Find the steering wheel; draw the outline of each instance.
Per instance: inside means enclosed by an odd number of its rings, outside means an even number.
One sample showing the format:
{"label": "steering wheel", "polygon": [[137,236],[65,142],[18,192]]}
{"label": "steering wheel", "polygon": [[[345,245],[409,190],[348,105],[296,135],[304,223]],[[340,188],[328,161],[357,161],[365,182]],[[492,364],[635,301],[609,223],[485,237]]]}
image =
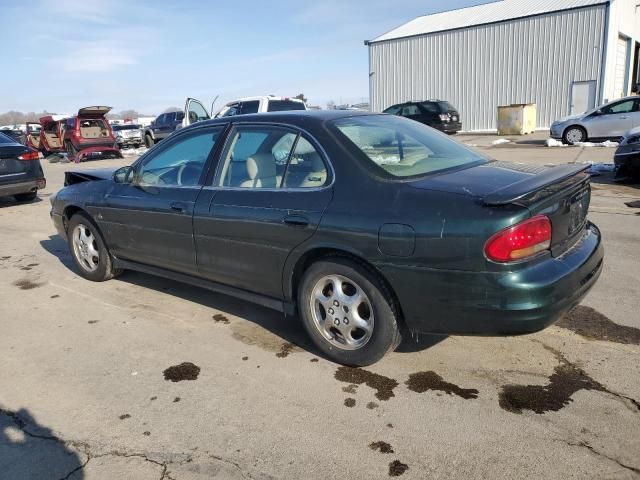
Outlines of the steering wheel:
{"label": "steering wheel", "polygon": [[199,163],[193,162],[188,161],[180,165],[179,169],[177,173],[177,184],[181,186],[185,184],[183,181],[191,182],[193,183],[185,183],[188,185],[193,185],[199,180],[200,172]]}

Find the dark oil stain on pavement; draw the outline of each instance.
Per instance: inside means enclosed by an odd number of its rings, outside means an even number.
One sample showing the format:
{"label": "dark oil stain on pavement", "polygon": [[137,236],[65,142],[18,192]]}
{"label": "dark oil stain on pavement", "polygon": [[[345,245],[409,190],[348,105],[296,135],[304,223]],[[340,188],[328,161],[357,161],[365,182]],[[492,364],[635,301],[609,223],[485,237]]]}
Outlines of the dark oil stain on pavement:
{"label": "dark oil stain on pavement", "polygon": [[151,434],[151,432],[149,431],[145,431],[144,430],[143,435],[148,436],[152,435]]}
{"label": "dark oil stain on pavement", "polygon": [[99,320],[90,320],[86,323],[91,324],[95,324],[99,322]]}
{"label": "dark oil stain on pavement", "polygon": [[369,444],[369,447],[373,450],[377,450],[381,453],[386,454],[394,453],[394,451],[391,445],[390,444],[383,441],[376,441],[378,442],[373,442]]}
{"label": "dark oil stain on pavement", "polygon": [[310,362],[315,363],[319,361],[318,358],[312,358],[310,361]]}
{"label": "dark oil stain on pavement", "polygon": [[197,380],[201,368],[189,362],[185,362],[178,365],[172,366],[168,368],[163,372],[165,380],[176,382],[187,380]]}
{"label": "dark oil stain on pavement", "polygon": [[373,402],[368,402],[366,406],[366,408],[372,410],[376,408],[378,408],[379,405],[377,403]]}
{"label": "dark oil stain on pavement", "polygon": [[423,393],[430,390],[441,391],[450,395],[453,394],[465,399],[476,399],[479,393],[477,389],[464,389],[454,384],[447,382],[439,375],[432,371],[425,371],[411,374],[405,383],[410,390],[419,393]]}
{"label": "dark oil stain on pavement", "polygon": [[57,294],[55,294],[49,297],[52,299],[58,298],[61,296]]}
{"label": "dark oil stain on pavement", "polygon": [[501,408],[513,413],[521,414],[523,410],[531,410],[537,414],[541,414],[551,411],[558,411],[570,403],[572,395],[580,390],[606,391],[605,387],[591,378],[583,371],[569,363],[563,363],[555,368],[554,373],[550,376],[548,385],[505,385],[499,395],[499,404]]}
{"label": "dark oil stain on pavement", "polygon": [[130,414],[122,414],[124,415],[120,415],[119,418],[120,420],[124,420],[132,417],[131,416]]}
{"label": "dark oil stain on pavement", "polygon": [[153,396],[149,399],[152,401],[156,400],[157,398],[157,396]]}
{"label": "dark oil stain on pavement", "polygon": [[181,398],[179,397],[175,397],[173,401],[173,403],[175,403],[180,402]]}
{"label": "dark oil stain on pavement", "polygon": [[18,287],[22,290],[28,290],[32,289],[37,288],[43,285],[42,283],[37,283],[32,281],[28,279],[20,279],[22,280],[14,281],[13,285]]}
{"label": "dark oil stain on pavement", "polygon": [[249,358],[248,356],[243,356],[242,359],[243,361],[247,361]]}
{"label": "dark oil stain on pavement", "polygon": [[230,323],[229,319],[225,316],[221,314],[216,314],[212,316],[213,320],[217,323],[229,324]]}
{"label": "dark oil stain on pavement", "polygon": [[351,408],[355,406],[356,404],[356,400],[353,398],[346,398],[344,401],[344,405],[347,407]]}
{"label": "dark oil stain on pavement", "polygon": [[606,341],[624,344],[629,344],[640,345],[640,329],[619,325],[613,322],[607,317],[590,307],[582,306],[577,306],[563,317],[556,325],[569,330],[588,339]]}
{"label": "dark oil stain on pavement", "polygon": [[279,358],[286,358],[291,352],[294,348],[295,346],[291,343],[287,342],[282,344],[280,350],[276,355]]}
{"label": "dark oil stain on pavement", "polygon": [[357,391],[358,384],[351,384],[345,387],[342,387],[342,391],[346,393],[355,394]]}
{"label": "dark oil stain on pavement", "polygon": [[400,476],[406,472],[409,468],[408,465],[407,465],[403,463],[398,460],[395,460],[389,464],[389,476],[394,477]]}
{"label": "dark oil stain on pavement", "polygon": [[393,391],[398,385],[398,381],[363,369],[341,366],[335,371],[334,378],[339,381],[351,384],[365,384],[376,391],[375,395],[379,400],[386,401],[395,396]]}

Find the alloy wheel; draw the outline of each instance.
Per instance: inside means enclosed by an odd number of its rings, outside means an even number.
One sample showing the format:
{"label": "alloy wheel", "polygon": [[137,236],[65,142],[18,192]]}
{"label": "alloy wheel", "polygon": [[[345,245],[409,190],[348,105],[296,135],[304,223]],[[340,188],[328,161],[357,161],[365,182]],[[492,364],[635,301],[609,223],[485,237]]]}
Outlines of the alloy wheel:
{"label": "alloy wheel", "polygon": [[582,129],[576,128],[570,128],[566,133],[566,137],[567,141],[573,144],[576,143],[583,142],[584,140],[584,133]]}
{"label": "alloy wheel", "polygon": [[362,288],[355,281],[340,275],[328,275],[321,278],[312,289],[310,303],[313,324],[327,341],[338,348],[346,350],[355,350],[363,347],[371,338],[374,328],[374,313],[371,302]]}
{"label": "alloy wheel", "polygon": [[81,223],[74,228],[72,236],[73,240],[73,248],[75,256],[82,268],[89,272],[94,272],[99,267],[99,252],[95,237],[91,230],[85,225]]}

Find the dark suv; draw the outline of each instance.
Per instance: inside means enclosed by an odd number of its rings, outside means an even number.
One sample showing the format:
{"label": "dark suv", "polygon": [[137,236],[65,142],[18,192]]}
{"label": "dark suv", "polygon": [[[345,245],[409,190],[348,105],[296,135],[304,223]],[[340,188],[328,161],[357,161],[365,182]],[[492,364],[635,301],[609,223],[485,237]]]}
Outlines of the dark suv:
{"label": "dark suv", "polygon": [[384,110],[384,113],[396,115],[411,119],[427,125],[448,134],[454,134],[458,132],[462,129],[462,125],[458,111],[447,101],[437,100],[430,100],[418,102],[408,102],[394,105]]}
{"label": "dark suv", "polygon": [[150,148],[156,143],[165,138],[178,129],[182,127],[184,116],[184,111],[174,111],[161,114],[152,122],[150,126],[145,129],[144,136],[145,145]]}

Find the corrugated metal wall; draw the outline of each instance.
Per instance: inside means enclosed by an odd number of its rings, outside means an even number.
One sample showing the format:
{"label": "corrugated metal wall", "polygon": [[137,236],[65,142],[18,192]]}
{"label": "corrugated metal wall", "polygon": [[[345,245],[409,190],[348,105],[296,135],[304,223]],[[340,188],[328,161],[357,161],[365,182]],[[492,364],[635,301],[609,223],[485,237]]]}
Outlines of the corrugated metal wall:
{"label": "corrugated metal wall", "polygon": [[569,113],[572,81],[596,80],[599,89],[606,7],[602,5],[509,21],[500,23],[371,44],[369,48],[370,62],[370,98],[373,111],[380,111],[393,104],[406,101],[436,98],[448,100],[460,110],[464,130],[490,130],[496,128],[496,106],[517,103],[537,103],[537,128],[546,128],[556,119]]}

